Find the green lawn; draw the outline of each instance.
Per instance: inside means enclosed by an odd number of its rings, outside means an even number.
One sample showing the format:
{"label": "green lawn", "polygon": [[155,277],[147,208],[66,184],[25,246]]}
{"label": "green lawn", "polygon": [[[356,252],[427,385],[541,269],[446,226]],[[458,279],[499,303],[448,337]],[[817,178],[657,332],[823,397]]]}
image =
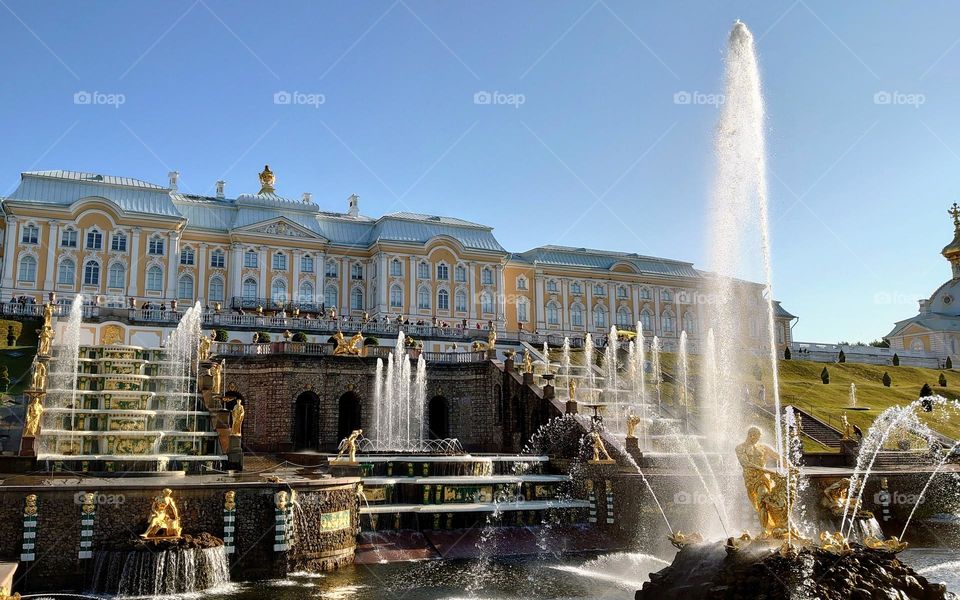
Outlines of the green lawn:
{"label": "green lawn", "polygon": [[37,339],[36,330],[40,327],[40,322],[35,320],[24,321],[21,334],[15,345],[11,347],[6,347],[5,340],[0,353],[0,366],[7,366],[9,375],[10,387],[6,393],[13,395],[20,393],[29,385],[29,371],[36,353]]}

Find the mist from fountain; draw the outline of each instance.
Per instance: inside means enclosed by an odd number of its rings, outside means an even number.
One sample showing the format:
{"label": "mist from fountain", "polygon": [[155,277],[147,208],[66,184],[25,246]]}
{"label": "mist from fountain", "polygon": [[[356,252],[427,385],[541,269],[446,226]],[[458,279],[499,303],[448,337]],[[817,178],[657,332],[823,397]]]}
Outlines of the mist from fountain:
{"label": "mist from fountain", "polygon": [[[52,349],[53,358],[50,364],[46,400],[47,408],[66,409],[69,416],[70,435],[68,439],[70,448],[77,444],[76,433],[76,416],[78,407],[77,386],[80,358],[80,329],[83,313],[83,296],[78,294],[74,297],[66,323]],[[61,430],[65,424],[62,411],[48,410],[43,417],[44,421],[40,438],[40,454],[58,454],[58,436],[42,435],[45,430]]]}
{"label": "mist from fountain", "polygon": [[855,409],[857,408],[857,389],[855,383],[851,382],[849,392],[849,397],[850,405],[849,403],[850,408]]}
{"label": "mist from fountain", "polygon": [[405,451],[417,451],[422,449],[426,434],[425,404],[426,390],[426,363],[421,353],[414,368],[411,363],[405,343],[405,334],[401,331],[398,336],[396,347],[388,356],[385,366],[382,360],[378,360],[374,404],[376,430],[370,437],[376,450]]}
{"label": "mist from fountain", "polygon": [[657,396],[657,402],[658,410],[662,410],[662,389],[663,375],[661,363],[661,348],[659,336],[654,335],[652,342],[651,352],[652,358],[651,357],[652,380],[656,390]]}

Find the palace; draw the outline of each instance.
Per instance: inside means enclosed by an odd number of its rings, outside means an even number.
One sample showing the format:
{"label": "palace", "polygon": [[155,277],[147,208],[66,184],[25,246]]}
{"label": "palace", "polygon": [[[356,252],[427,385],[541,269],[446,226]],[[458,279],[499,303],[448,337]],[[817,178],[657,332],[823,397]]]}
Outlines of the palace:
{"label": "palace", "polygon": [[[62,304],[78,293],[104,307],[117,308],[200,303],[225,310],[312,313],[394,320],[399,316],[429,325],[438,322],[473,329],[493,326],[502,332],[576,335],[606,333],[612,325],[631,330],[639,321],[648,335],[659,335],[669,349],[684,329],[693,340],[701,335],[703,301],[699,301],[709,275],[682,261],[625,253],[548,245],[515,254],[501,247],[490,227],[454,218],[399,212],[373,218],[360,214],[358,196],[350,196],[346,213],[321,209],[307,193],[295,200],[277,195],[274,174],[267,168],[260,175],[260,191],[227,198],[222,180],[214,197],[179,192],[177,171],[170,173],[167,187],[125,177],[65,171],[23,172],[19,187],[4,201],[2,298],[30,297],[41,303],[53,294]],[[794,318],[777,304],[777,344],[790,343],[790,325]],[[762,285],[745,283],[749,302],[762,302]],[[743,326],[759,339],[762,328],[758,319]]]}

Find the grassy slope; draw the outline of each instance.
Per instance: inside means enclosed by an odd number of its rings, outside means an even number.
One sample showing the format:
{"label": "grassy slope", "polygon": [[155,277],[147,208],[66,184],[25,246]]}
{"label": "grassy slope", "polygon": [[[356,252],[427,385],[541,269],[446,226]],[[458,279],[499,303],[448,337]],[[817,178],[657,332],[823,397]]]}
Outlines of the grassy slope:
{"label": "grassy slope", "polygon": [[29,383],[28,373],[37,350],[37,337],[36,330],[40,325],[39,321],[29,320],[24,322],[21,334],[14,347],[0,349],[0,365],[8,366],[10,383],[9,394],[19,394]]}

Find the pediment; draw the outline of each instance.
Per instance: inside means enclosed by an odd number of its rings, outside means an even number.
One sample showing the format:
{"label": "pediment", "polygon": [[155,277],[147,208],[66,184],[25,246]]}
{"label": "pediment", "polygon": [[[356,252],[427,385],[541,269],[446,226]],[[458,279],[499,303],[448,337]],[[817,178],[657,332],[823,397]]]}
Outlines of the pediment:
{"label": "pediment", "polygon": [[306,239],[327,242],[326,238],[291,220],[285,217],[276,217],[234,229],[235,233],[241,233],[259,235],[273,237]]}

